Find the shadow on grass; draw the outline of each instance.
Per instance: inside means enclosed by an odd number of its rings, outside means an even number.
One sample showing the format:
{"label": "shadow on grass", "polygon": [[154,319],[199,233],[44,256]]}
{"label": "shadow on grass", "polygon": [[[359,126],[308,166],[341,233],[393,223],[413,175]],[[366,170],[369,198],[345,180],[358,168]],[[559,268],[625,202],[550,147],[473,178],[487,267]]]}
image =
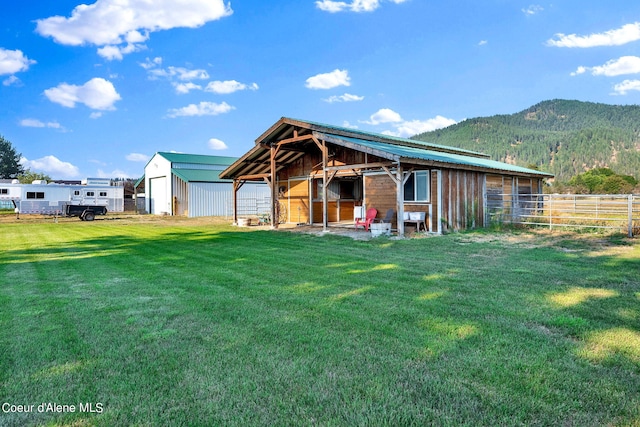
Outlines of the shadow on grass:
{"label": "shadow on grass", "polygon": [[[16,356],[3,358],[2,394],[27,399],[29,386],[57,386],[75,374],[84,382],[98,371],[98,386],[66,389],[67,398],[114,395],[105,424],[123,419],[169,425],[175,421],[171,416],[203,416],[222,424],[279,424],[288,422],[337,424],[396,423],[475,424],[629,424],[640,421],[640,311],[639,256],[636,244],[624,254],[601,251],[573,242],[570,248],[545,245],[520,246],[498,239],[471,243],[466,236],[408,240],[354,241],[348,238],[263,231],[235,231],[204,228],[158,229],[148,226],[110,233],[86,228],[27,248],[18,243],[0,253],[0,272],[16,281],[0,291],[0,306],[15,314],[3,323],[13,335],[0,336],[9,349],[23,324],[39,339],[44,332],[58,338],[38,344],[54,348],[66,335],[74,335],[66,347],[32,359],[34,367],[24,366]],[[186,402],[172,412],[157,409],[171,402]],[[43,380],[37,373],[55,373]],[[161,402],[145,400],[145,393]]]}

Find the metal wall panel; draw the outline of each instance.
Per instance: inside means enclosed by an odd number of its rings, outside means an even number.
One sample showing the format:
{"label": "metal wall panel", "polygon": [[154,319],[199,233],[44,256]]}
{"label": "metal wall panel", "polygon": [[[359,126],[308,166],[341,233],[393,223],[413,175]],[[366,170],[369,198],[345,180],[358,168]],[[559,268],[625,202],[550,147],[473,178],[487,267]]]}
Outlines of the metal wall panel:
{"label": "metal wall panel", "polygon": [[[233,214],[233,188],[231,183],[206,183],[197,182],[189,184],[188,209],[188,217],[213,216],[220,216],[231,217]],[[238,213],[242,215],[255,215],[259,214],[262,206],[269,206],[269,203],[262,203],[266,197],[268,201],[270,197],[269,187],[264,184],[245,183],[238,192]]]}

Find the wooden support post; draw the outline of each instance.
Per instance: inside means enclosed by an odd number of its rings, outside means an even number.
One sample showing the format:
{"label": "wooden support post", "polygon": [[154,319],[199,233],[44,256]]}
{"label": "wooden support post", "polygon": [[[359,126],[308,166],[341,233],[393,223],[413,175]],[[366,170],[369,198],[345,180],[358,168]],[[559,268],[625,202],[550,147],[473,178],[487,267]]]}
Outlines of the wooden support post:
{"label": "wooden support post", "polygon": [[328,161],[328,151],[326,146],[326,142],[322,139],[322,155],[323,177],[323,231],[327,232],[328,228],[328,181],[327,165]]}
{"label": "wooden support post", "polygon": [[278,222],[276,206],[278,202],[277,184],[276,173],[276,159],[277,149],[275,145],[271,145],[270,153],[271,191],[271,227],[275,229],[278,228]]}
{"label": "wooden support post", "polygon": [[404,237],[405,232],[404,223],[404,184],[402,164],[398,161],[396,173],[397,198],[397,224],[398,236]]}
{"label": "wooden support post", "polygon": [[237,192],[239,188],[238,185],[238,180],[234,178],[233,183],[233,226],[237,226],[238,222],[237,207]]}

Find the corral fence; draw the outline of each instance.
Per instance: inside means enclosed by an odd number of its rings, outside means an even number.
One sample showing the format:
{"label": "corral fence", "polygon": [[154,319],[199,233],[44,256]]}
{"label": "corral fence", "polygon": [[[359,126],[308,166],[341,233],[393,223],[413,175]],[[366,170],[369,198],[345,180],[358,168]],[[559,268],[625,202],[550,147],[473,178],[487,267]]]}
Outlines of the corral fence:
{"label": "corral fence", "polygon": [[491,194],[487,200],[485,210],[489,224],[501,224],[506,223],[548,227],[552,229],[556,227],[582,227],[586,228],[618,230],[630,236],[640,235],[640,195],[596,195],[550,194]]}
{"label": "corral fence", "polygon": [[[246,198],[237,198],[237,215],[240,217],[261,217],[270,213],[271,206],[270,197],[246,197]],[[225,206],[226,218],[231,218],[233,215],[233,199],[230,197],[225,200]]]}

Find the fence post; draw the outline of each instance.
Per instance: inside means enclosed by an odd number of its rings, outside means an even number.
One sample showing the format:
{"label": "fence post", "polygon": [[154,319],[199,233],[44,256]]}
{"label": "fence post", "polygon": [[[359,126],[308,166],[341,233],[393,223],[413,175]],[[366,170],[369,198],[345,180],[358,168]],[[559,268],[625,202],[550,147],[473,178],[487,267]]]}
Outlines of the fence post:
{"label": "fence post", "polygon": [[551,194],[549,194],[549,228],[551,231],[552,227],[552,201],[553,199]]}
{"label": "fence post", "polygon": [[633,237],[633,194],[629,194],[628,199],[628,237]]}

